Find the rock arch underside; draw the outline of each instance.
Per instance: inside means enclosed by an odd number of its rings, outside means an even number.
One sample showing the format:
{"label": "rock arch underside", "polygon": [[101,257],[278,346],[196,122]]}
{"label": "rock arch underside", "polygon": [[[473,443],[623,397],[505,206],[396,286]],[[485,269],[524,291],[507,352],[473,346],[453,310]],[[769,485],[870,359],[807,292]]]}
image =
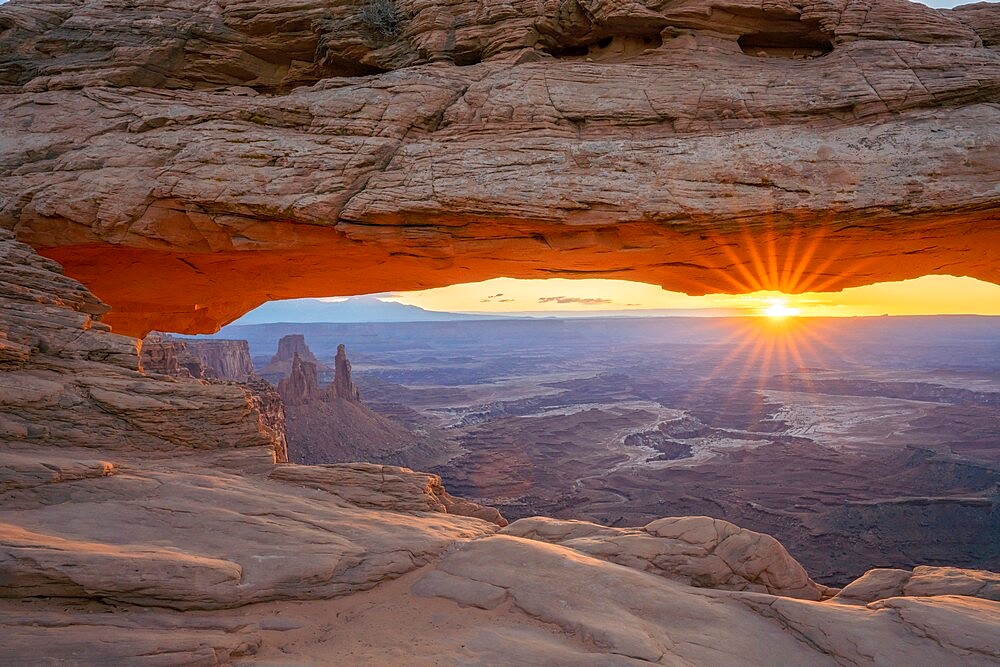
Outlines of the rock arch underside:
{"label": "rock arch underside", "polygon": [[[825,290],[944,272],[1000,283],[1000,5],[980,4],[939,11],[901,0],[362,0],[205,1],[12,0],[0,6],[0,635],[9,664],[254,664],[257,657],[343,664],[760,665],[995,665],[1000,659],[1000,575],[950,567],[872,570],[840,591],[816,582],[775,538],[709,517],[666,517],[632,529],[536,517],[507,523],[497,510],[449,495],[437,475],[371,463],[288,465],[281,396],[253,371],[248,347],[202,346],[231,358],[233,375],[207,376],[185,343],[146,331],[209,332],[268,299],[421,288],[495,277],[605,277],[641,280],[690,293]],[[344,397],[361,411],[345,355],[338,355]],[[959,499],[995,513],[995,498]]]}
{"label": "rock arch underside", "polygon": [[390,2],[200,3],[193,0],[161,8],[105,2],[11,2],[0,9],[0,127],[7,138],[0,151],[0,224],[56,261],[113,307],[105,319],[121,332],[139,335],[150,329],[207,333],[269,299],[423,288],[496,277],[608,277],[639,280],[690,293],[825,290],[944,272],[1000,282],[1000,46],[998,9],[986,3],[942,12],[902,0],[594,2]]}

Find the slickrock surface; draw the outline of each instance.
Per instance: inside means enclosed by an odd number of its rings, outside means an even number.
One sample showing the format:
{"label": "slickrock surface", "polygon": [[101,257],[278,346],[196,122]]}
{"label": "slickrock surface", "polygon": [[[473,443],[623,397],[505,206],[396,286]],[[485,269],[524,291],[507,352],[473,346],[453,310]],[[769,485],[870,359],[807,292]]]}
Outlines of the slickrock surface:
{"label": "slickrock surface", "polygon": [[[365,20],[364,5],[222,5],[185,0],[169,6],[13,0],[0,9],[0,223],[68,265],[111,302],[126,333],[161,328],[207,329],[272,295],[386,284],[396,288],[495,275],[604,271],[703,289],[715,269],[751,251],[745,242],[728,257],[713,234],[742,240],[736,219],[751,226],[759,242],[808,221],[810,256],[834,273],[871,258],[827,287],[944,269],[995,279],[997,114],[997,56],[989,11],[943,13],[894,0],[761,5],[735,0],[658,5],[571,2],[429,5],[399,0],[398,15]],[[0,630],[5,663],[176,664],[257,663],[637,665],[995,665],[1000,659],[1000,603],[991,600],[995,574],[918,570],[860,584],[842,600],[812,601],[771,594],[811,590],[799,567],[764,536],[700,518],[672,518],[621,532],[535,520],[533,530],[565,545],[499,533],[502,517],[447,494],[434,476],[378,466],[275,467],[279,441],[260,401],[246,387],[142,373],[138,339],[111,333],[101,317],[108,307],[55,264],[0,229]],[[713,546],[738,560],[696,582],[690,553]],[[696,588],[660,575],[674,567],[694,583],[767,588],[770,593]],[[653,539],[657,573],[641,563]]]}
{"label": "slickrock surface", "polygon": [[[416,595],[449,598],[471,615],[478,609],[504,610],[504,617],[520,614],[558,627],[563,634],[586,640],[571,648],[595,664],[689,664],[700,665],[951,664],[991,665],[1000,655],[1000,639],[988,634],[998,621],[999,604],[965,597],[897,598],[863,608],[759,594],[701,590],[599,560],[567,548],[503,535],[477,540],[451,553],[412,587]],[[559,654],[569,648],[550,636],[530,646],[544,664],[573,664],[573,654]],[[497,658],[505,652],[489,639],[478,643],[487,645]]]}
{"label": "slickrock surface", "polygon": [[32,605],[19,604],[0,611],[0,628],[4,629],[4,659],[12,664],[89,665],[212,665],[225,663],[238,656],[253,655],[262,644],[260,629],[257,624],[219,617],[198,619],[144,609],[138,612],[112,612],[108,609],[75,609],[73,614],[48,610],[44,604]]}
{"label": "slickrock surface", "polygon": [[0,224],[60,262],[114,308],[107,321],[126,334],[151,330],[210,331],[267,299],[410,289],[496,277],[600,276],[642,280],[689,292],[828,289],[946,272],[1000,282],[1000,194],[995,187],[1000,151],[1000,8],[993,4],[938,11],[904,0],[688,0],[679,3],[590,0],[431,3],[397,0],[388,21],[367,16],[365,3],[302,2],[276,10],[255,0],[222,6],[200,0],[177,1],[167,9],[97,0],[81,6],[70,0],[12,0],[0,8]]}
{"label": "slickrock surface", "polygon": [[620,529],[579,521],[570,521],[535,517],[516,521],[504,530],[505,534],[533,539],[568,547],[594,557],[663,576],[690,585],[716,589],[764,592],[783,596],[820,601],[827,588],[812,581],[804,570],[773,537],[741,528],[726,521],[704,517],[672,517],[660,519],[640,528]]}
{"label": "slickrock surface", "polygon": [[0,577],[5,582],[0,597],[82,598],[178,609],[207,609],[233,607],[266,600],[327,598],[363,590],[429,562],[455,541],[492,533],[498,526],[478,519],[429,510],[418,488],[411,499],[402,489],[394,499],[385,487],[355,488],[356,505],[322,489],[255,474],[220,470],[212,459],[194,455],[185,466],[123,459],[123,472],[78,483],[64,482],[6,494],[0,518]]}
{"label": "slickrock surface", "polygon": [[866,603],[898,596],[917,597],[948,595],[972,596],[1000,602],[1000,575],[988,571],[963,569],[948,567],[919,566],[910,571],[888,568],[873,569],[841,590],[837,596],[837,600],[843,602]]}
{"label": "slickrock surface", "polygon": [[447,493],[439,476],[427,473],[415,472],[406,468],[365,463],[310,466],[283,466],[275,468],[269,477],[329,492],[360,507],[376,509],[388,509],[425,512],[429,511],[476,517],[501,526],[507,526],[507,522],[496,509],[479,505],[460,498],[456,498]]}

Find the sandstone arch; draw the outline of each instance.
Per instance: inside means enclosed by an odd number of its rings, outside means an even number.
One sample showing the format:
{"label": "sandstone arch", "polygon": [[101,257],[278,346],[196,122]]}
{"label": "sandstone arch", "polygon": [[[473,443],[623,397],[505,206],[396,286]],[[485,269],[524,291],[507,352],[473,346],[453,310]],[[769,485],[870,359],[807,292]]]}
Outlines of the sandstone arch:
{"label": "sandstone arch", "polygon": [[1000,282],[1000,7],[982,4],[941,12],[901,0],[788,0],[762,5],[744,0],[693,0],[677,3],[583,1],[426,3],[396,0],[402,27],[397,35],[375,34],[364,24],[361,4],[314,3],[276,11],[254,1],[225,7],[195,0],[173,6],[170,22],[154,22],[146,9],[96,1],[81,8],[65,0],[27,5],[14,0],[0,8],[0,224],[60,263],[114,308],[105,319],[118,331],[139,335],[152,328],[189,332],[211,331],[267,299],[419,288],[494,277],[595,276],[640,280],[691,293],[771,288],[827,290],[942,272]]}

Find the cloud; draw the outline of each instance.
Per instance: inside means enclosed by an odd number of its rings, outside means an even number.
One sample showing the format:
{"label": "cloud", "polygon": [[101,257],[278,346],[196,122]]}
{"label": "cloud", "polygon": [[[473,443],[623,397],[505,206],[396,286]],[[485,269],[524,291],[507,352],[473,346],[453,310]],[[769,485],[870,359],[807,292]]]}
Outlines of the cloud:
{"label": "cloud", "polygon": [[576,304],[585,305],[600,305],[613,303],[612,299],[600,298],[587,298],[560,296],[544,297],[538,298],[538,303]]}
{"label": "cloud", "polygon": [[500,293],[491,295],[479,300],[480,303],[504,303],[511,302],[514,300],[510,298],[499,298],[504,296],[504,293]]}

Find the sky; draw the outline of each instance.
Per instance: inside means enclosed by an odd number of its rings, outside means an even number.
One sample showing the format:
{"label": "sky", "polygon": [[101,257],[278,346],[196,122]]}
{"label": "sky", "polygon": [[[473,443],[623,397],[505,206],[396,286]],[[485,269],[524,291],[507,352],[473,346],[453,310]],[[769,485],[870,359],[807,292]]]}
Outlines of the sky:
{"label": "sky", "polygon": [[760,292],[744,295],[711,295],[696,297],[664,290],[658,286],[627,281],[595,279],[567,279],[523,280],[504,278],[420,291],[392,293],[381,298],[436,311],[494,313],[569,313],[583,311],[599,314],[610,311],[634,311],[637,316],[644,310],[677,309],[735,309],[745,315],[781,314],[807,316],[856,316],[961,314],[1000,315],[1000,286],[966,277],[926,276],[906,281],[882,283],[835,292],[786,295],[776,292]]}

